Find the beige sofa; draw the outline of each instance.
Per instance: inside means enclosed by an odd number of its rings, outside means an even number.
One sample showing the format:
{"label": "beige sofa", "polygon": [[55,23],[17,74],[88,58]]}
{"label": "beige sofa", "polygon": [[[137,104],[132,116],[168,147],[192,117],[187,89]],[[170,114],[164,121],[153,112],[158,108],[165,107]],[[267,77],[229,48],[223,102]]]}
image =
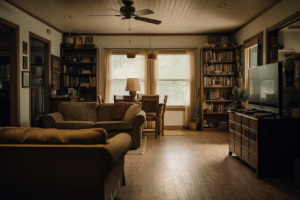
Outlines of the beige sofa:
{"label": "beige sofa", "polygon": [[[140,110],[140,106],[136,104],[124,103],[117,103],[119,104],[109,103],[99,104],[91,102],[60,102],[58,106],[58,112],[52,113],[45,116],[43,120],[45,128],[70,129],[79,129],[98,128],[102,128],[106,130],[109,138],[110,138],[122,132],[126,133],[130,135],[132,139],[132,148],[139,148],[141,144],[142,136],[142,127],[145,121],[146,117],[144,111]],[[116,111],[122,111],[125,119],[115,119]],[[115,106],[117,105],[124,105],[128,104],[133,105],[130,109],[119,108]],[[135,109],[131,109],[131,108],[135,107]]]}
{"label": "beige sofa", "polygon": [[92,199],[113,200],[121,186],[125,185],[124,164],[124,159],[125,155],[131,146],[131,137],[125,133],[121,133],[109,139],[105,130],[100,128],[94,129],[67,130],[32,128],[6,127],[0,129],[0,186],[1,190],[0,195],[0,199]]}

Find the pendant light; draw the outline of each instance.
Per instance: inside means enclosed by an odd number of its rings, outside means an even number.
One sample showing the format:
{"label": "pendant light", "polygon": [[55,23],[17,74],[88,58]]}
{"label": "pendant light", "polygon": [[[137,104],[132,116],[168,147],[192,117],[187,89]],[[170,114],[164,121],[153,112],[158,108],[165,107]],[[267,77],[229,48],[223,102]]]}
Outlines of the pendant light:
{"label": "pendant light", "polygon": [[[149,60],[156,60],[157,59],[157,55],[153,52],[149,54],[148,57]],[[150,37],[150,48],[151,46],[151,35]]]}
{"label": "pendant light", "polygon": [[[131,24],[129,20],[129,44],[131,44],[131,33],[130,35],[131,28]],[[127,58],[131,59],[129,58],[135,58],[135,53],[131,53],[131,52],[127,54]]]}

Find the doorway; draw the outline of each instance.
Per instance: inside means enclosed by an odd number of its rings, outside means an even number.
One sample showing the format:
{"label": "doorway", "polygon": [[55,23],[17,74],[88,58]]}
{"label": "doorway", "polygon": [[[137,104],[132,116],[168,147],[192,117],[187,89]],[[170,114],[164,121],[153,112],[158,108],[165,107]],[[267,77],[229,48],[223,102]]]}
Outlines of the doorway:
{"label": "doorway", "polygon": [[31,84],[30,82],[30,123],[31,127],[43,127],[43,117],[50,112],[50,92],[49,88],[50,84],[50,75],[49,71],[50,65],[50,54],[51,56],[50,49],[51,43],[50,41],[31,32],[29,32],[29,44],[30,54],[29,58],[31,79],[30,77]]}
{"label": "doorway", "polygon": [[0,18],[0,127],[7,126],[20,126],[20,100],[19,96],[20,94],[19,77],[20,70],[18,69],[19,61],[19,26],[4,19]]}

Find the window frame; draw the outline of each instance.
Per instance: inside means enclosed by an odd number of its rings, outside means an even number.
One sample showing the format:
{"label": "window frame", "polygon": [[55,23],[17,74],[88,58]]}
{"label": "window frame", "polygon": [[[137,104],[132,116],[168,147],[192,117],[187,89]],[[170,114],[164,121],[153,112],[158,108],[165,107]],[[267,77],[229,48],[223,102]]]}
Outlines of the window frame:
{"label": "window frame", "polygon": [[[160,55],[183,55],[187,56],[186,51],[184,50],[159,50],[159,53],[158,58],[159,56]],[[185,111],[186,105],[170,105],[166,107],[166,110],[173,111]],[[160,79],[159,76],[159,69],[157,69],[158,71],[158,75],[157,82],[162,81],[185,81],[190,83],[191,81],[190,82],[187,78],[185,79]],[[157,84],[157,91],[159,91],[159,84]],[[158,62],[158,68],[160,67]],[[187,88],[190,89],[190,87]]]}

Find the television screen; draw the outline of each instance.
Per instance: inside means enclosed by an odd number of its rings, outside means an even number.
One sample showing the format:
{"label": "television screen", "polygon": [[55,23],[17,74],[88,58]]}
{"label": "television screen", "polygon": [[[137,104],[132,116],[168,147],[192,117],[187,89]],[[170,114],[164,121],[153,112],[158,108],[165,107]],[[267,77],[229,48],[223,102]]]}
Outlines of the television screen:
{"label": "television screen", "polygon": [[255,109],[260,109],[269,111],[279,113],[279,109],[281,105],[281,84],[282,68],[281,63],[271,63],[273,64],[264,65],[249,69],[249,104],[256,105]]}

